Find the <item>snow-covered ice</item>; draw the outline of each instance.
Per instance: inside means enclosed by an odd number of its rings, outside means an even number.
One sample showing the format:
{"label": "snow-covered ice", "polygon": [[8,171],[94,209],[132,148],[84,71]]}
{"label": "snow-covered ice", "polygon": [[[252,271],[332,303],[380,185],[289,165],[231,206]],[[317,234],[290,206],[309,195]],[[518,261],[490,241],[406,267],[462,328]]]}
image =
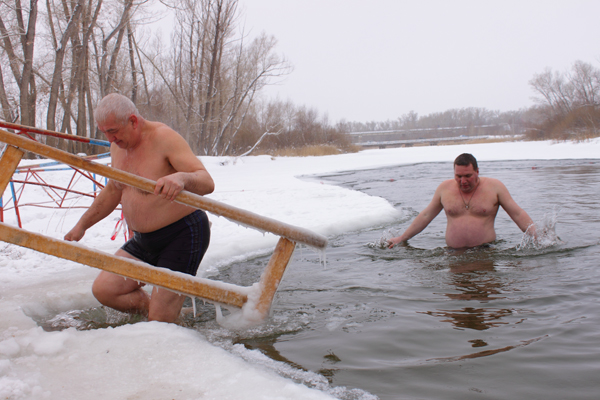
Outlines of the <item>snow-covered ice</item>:
{"label": "snow-covered ice", "polygon": [[[265,367],[265,355],[236,344],[229,351],[211,344],[200,332],[171,324],[147,322],[83,331],[73,328],[52,332],[45,331],[35,322],[43,317],[75,310],[83,310],[99,306],[89,290],[98,270],[5,243],[0,243],[0,397],[4,399],[259,399],[326,399],[335,397],[335,388],[309,388],[273,372],[290,366]],[[401,213],[385,200],[328,184],[308,175],[425,162],[451,161],[463,151],[475,154],[484,173],[485,162],[494,160],[600,158],[600,139],[581,142],[511,142],[484,144],[369,150],[353,154],[318,157],[201,157],[216,183],[216,190],[210,198],[331,237],[346,232],[393,223]],[[213,224],[211,244],[199,271],[199,276],[207,276],[232,262],[272,251],[279,237],[243,227],[222,217],[209,216]],[[28,206],[20,209],[24,229],[60,239],[73,226],[90,202],[87,198],[71,200],[69,210]],[[111,253],[123,244],[122,233],[113,242],[110,238],[121,214],[117,211],[88,231],[80,244]],[[20,203],[47,202],[49,198],[40,187],[27,187]],[[69,171],[44,172],[44,179],[65,187],[73,174]],[[16,227],[14,209],[4,212],[5,222]],[[88,192],[92,189],[89,181],[79,180],[78,187]],[[10,201],[10,189],[3,196],[4,205]],[[314,372],[314,379],[319,382],[320,376]]]}

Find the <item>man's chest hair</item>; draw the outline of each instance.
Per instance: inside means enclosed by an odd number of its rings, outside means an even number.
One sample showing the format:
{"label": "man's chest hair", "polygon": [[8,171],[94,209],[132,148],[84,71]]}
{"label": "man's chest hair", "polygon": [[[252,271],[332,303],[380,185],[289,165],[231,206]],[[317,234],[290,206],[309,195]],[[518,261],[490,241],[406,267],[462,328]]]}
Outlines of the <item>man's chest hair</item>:
{"label": "man's chest hair", "polygon": [[128,172],[132,174],[150,179],[155,180],[168,174],[174,172],[174,170],[170,163],[161,154],[152,154],[138,153],[133,155],[121,155],[114,160],[113,164],[115,168]]}

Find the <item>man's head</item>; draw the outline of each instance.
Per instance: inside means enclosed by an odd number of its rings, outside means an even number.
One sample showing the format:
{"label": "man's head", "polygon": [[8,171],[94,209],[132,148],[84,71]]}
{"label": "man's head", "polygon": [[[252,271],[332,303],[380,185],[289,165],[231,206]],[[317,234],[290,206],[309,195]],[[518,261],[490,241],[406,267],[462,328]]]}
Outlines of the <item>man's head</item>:
{"label": "man's head", "polygon": [[468,193],[475,189],[478,183],[478,175],[479,173],[476,158],[472,155],[467,153],[463,153],[456,158],[454,162],[454,176],[460,190],[465,193]]}
{"label": "man's head", "polygon": [[114,118],[113,122],[123,125],[126,125],[132,115],[138,118],[140,117],[139,111],[133,102],[129,98],[117,93],[112,93],[105,96],[98,104],[94,113],[95,120],[98,125],[108,121],[109,118]]}
{"label": "man's head", "polygon": [[454,166],[466,166],[464,167],[471,165],[473,166],[473,170],[478,171],[478,166],[477,161],[473,155],[468,153],[463,153],[456,158],[454,162]]}
{"label": "man's head", "polygon": [[94,114],[95,119],[99,130],[103,132],[109,141],[124,149],[131,148],[137,145],[140,139],[139,124],[143,120],[133,102],[126,97],[117,93],[113,93],[106,96],[99,102]]}

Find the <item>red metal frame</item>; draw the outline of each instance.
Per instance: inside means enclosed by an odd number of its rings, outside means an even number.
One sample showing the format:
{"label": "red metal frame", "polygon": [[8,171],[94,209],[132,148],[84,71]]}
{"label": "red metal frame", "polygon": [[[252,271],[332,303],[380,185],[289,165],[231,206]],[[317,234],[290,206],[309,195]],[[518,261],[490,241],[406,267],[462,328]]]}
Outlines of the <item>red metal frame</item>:
{"label": "red metal frame", "polygon": [[[98,181],[92,173],[51,161],[51,162],[21,167],[16,170],[14,174],[25,173],[25,178],[21,180],[14,178],[10,180],[13,206],[8,208],[0,199],[0,221],[4,223],[4,211],[14,208],[18,225],[22,229],[22,224],[19,207],[32,206],[51,208],[63,208],[65,201],[70,194],[78,196],[97,197],[97,188],[101,189],[105,186]],[[56,137],[69,140],[109,147],[110,142],[83,137],[9,123],[4,121],[0,121],[0,127],[14,130],[20,135],[24,135],[35,141],[35,134]],[[36,185],[42,187],[55,206],[44,205],[46,202],[32,203],[20,203],[26,185]],[[67,169],[73,169],[73,174],[67,187],[53,185],[45,181],[39,173]],[[94,190],[88,193],[72,189],[82,176],[93,183]],[[126,241],[130,235],[122,214],[111,237],[113,241],[123,227]],[[86,160],[98,159],[109,155],[106,154],[87,156]],[[21,185],[15,189],[15,184]],[[44,168],[49,166],[53,168]]]}

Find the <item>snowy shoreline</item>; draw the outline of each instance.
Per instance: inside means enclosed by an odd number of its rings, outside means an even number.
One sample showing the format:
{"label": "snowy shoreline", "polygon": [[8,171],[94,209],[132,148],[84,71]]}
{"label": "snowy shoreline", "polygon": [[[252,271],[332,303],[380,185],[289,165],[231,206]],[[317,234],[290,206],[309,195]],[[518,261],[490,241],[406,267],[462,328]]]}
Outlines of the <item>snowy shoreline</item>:
{"label": "snowy shoreline", "polygon": [[[45,332],[34,320],[39,317],[99,306],[90,291],[91,283],[99,271],[1,242],[0,267],[0,333],[0,397],[9,399],[78,398],[100,399],[157,398],[197,399],[202,398],[235,398],[258,399],[277,396],[287,399],[311,399],[332,398],[327,393],[300,385],[210,344],[200,332],[163,323],[145,323],[88,331],[78,331],[72,328],[57,332]],[[311,176],[336,172],[429,162],[451,162],[461,152],[472,152],[480,163],[481,174],[485,176],[485,161],[537,159],[600,159],[600,138],[581,143],[563,142],[510,142],[483,144],[368,150],[353,154],[318,157],[200,157],[216,182],[216,191],[210,198],[331,237],[347,232],[393,223],[402,214],[384,199],[330,185]],[[233,261],[272,251],[278,237],[246,228],[220,217],[210,216],[213,223],[211,244],[198,275],[207,276]],[[76,223],[84,208],[60,209],[23,207],[21,213],[24,229],[60,239]],[[123,242],[122,234],[114,241],[109,239],[121,214],[116,212],[88,231],[81,244],[112,254]],[[47,195],[39,188],[27,188],[22,197],[28,201],[46,201]],[[60,185],[66,186],[72,174],[69,170],[45,174]],[[17,226],[13,210],[3,212],[5,223]],[[74,199],[71,206],[87,206],[89,199]],[[80,181],[81,190],[91,192],[91,183]],[[249,353],[249,359],[265,356],[248,350],[239,350]],[[3,195],[5,206],[10,198],[10,190]],[[228,384],[235,378],[235,385]]]}

